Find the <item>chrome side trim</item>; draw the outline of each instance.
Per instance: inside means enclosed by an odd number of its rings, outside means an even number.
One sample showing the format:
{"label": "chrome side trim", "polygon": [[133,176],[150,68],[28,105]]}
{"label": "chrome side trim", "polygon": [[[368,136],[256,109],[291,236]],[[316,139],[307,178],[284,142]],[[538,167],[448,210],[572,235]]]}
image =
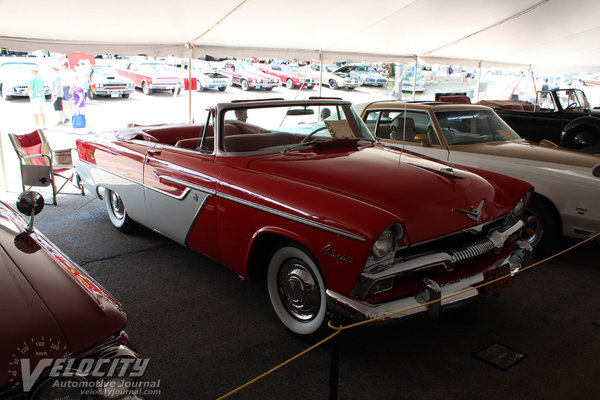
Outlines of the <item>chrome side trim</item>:
{"label": "chrome side trim", "polygon": [[216,191],[199,186],[186,181],[175,178],[164,176],[159,176],[159,178],[169,182],[181,185],[186,187],[186,190],[180,195],[175,195],[147,185],[123,175],[88,162],[87,161],[79,160],[80,163],[93,167],[97,169],[141,186],[146,189],[152,190],[157,192],[179,200],[184,199],[191,189],[197,190],[204,193],[211,195],[215,195]]}
{"label": "chrome side trim", "polygon": [[294,215],[252,202],[238,198],[233,196],[218,192],[216,195],[227,200],[268,213],[290,220],[297,222],[341,236],[349,238],[357,241],[364,242],[367,240],[359,235],[318,222]]}
{"label": "chrome side trim", "polygon": [[186,189],[182,195],[177,196],[149,186],[117,173],[110,171],[91,163],[83,161],[79,161],[93,167],[126,180],[137,184],[143,187],[182,201],[191,189],[200,191],[209,195],[215,196],[246,206],[290,220],[297,222],[341,236],[362,242],[366,242],[365,238],[359,235],[321,223],[297,216],[265,206],[261,205],[213,190],[209,189],[175,178],[163,176],[159,176],[159,178],[182,186],[186,186]]}

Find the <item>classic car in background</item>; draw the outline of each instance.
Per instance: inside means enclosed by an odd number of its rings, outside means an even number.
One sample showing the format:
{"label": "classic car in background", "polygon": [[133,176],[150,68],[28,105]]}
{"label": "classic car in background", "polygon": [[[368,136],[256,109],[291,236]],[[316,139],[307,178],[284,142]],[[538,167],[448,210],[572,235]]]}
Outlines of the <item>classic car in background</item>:
{"label": "classic car in background", "polygon": [[90,89],[92,97],[119,97],[128,98],[135,89],[135,85],[134,81],[128,78],[121,76],[113,66],[107,65],[91,65],[90,85]]}
{"label": "classic car in background", "polygon": [[[14,97],[27,97],[26,90],[33,76],[32,71],[31,73],[33,67],[38,67],[37,63],[29,62],[24,62],[10,61],[0,64],[0,92],[4,100],[10,100]],[[46,97],[51,96],[51,89],[50,85],[51,81],[50,77],[41,70],[38,72],[44,81],[44,90]]]}
{"label": "classic car in background", "polygon": [[337,66],[329,64],[323,64],[322,78],[321,78],[320,63],[314,63],[301,69],[318,81],[320,78],[323,85],[329,86],[332,89],[347,89],[352,90],[362,85],[362,82],[357,77],[352,77],[347,73],[335,72],[338,68]]}
{"label": "classic car in background", "polygon": [[316,79],[302,71],[298,65],[292,65],[276,63],[265,65],[260,63],[258,69],[265,73],[276,77],[289,89],[293,89],[298,87],[311,89],[318,84],[318,79]]}
{"label": "classic car in background", "polygon": [[523,138],[538,142],[544,139],[549,140],[561,146],[589,153],[600,153],[600,109],[592,109],[583,91],[578,89],[554,89],[547,91],[538,91],[535,104],[516,100],[486,100],[478,103],[493,107],[500,116]]}
{"label": "classic car in background", "polygon": [[452,163],[485,169],[509,175],[527,181],[535,187],[535,193],[527,211],[525,237],[541,254],[547,254],[556,249],[563,234],[575,238],[585,238],[600,231],[600,157],[546,145],[537,145],[522,139],[489,107],[467,104],[453,104],[434,102],[406,103],[394,101],[380,101],[356,106],[372,133],[386,144],[403,148]]}
{"label": "classic car in background", "polygon": [[197,91],[202,91],[205,89],[217,89],[220,91],[225,91],[227,87],[232,85],[232,79],[228,76],[222,73],[215,71],[213,67],[208,62],[201,60],[194,60],[192,63],[192,77],[195,77],[197,81]]}
{"label": "classic car in background", "polygon": [[151,95],[154,90],[169,90],[178,95],[181,90],[183,79],[180,79],[181,72],[177,69],[159,62],[132,62],[127,65],[125,69],[118,69],[119,74],[133,80],[136,87],[141,88],[144,94]]}
{"label": "classic car in background", "polygon": [[[72,261],[33,226],[33,215],[43,210],[44,198],[37,192],[24,192],[17,203],[18,209],[31,218],[29,222],[4,202],[0,202],[0,298],[3,322],[0,326],[0,365],[0,397],[4,399],[83,399],[81,387],[94,384],[102,375],[107,383],[113,380],[107,375],[92,374],[91,368],[82,368],[73,376],[81,360],[109,366],[119,362],[128,363],[138,358],[123,329],[127,321],[127,314],[118,301],[80,267]],[[64,359],[63,365],[68,374],[50,375],[51,366],[46,361]],[[114,391],[106,387],[98,387],[96,399],[114,399]],[[128,376],[120,376],[114,383],[117,389],[131,383]],[[79,385],[66,386],[77,381]],[[29,371],[29,375],[24,374],[22,370]],[[139,398],[133,394],[130,399]],[[24,363],[30,364],[25,369]]]}
{"label": "classic car in background", "polygon": [[[75,168],[85,187],[105,200],[110,222],[121,231],[132,231],[140,223],[220,263],[246,279],[266,278],[271,305],[282,323],[295,334],[311,334],[323,326],[328,308],[355,319],[369,318],[414,307],[397,317],[424,312],[436,317],[441,308],[481,294],[474,286],[518,270],[528,259],[532,246],[518,238],[533,187],[525,182],[492,172],[455,168],[411,152],[395,150],[378,144],[348,101],[320,98],[308,100],[256,100],[222,103],[208,110],[206,124],[139,126],[76,140],[79,159]],[[451,294],[455,296],[425,307],[426,302]],[[323,109],[329,110],[329,118],[322,120]],[[236,119],[244,113],[244,122]]]}
{"label": "classic car in background", "polygon": [[232,84],[240,86],[242,90],[246,91],[250,89],[260,89],[269,91],[280,85],[280,80],[259,70],[251,63],[243,61],[226,61],[220,72],[224,73],[232,78]]}
{"label": "classic car in background", "polygon": [[348,74],[353,77],[360,79],[363,85],[374,86],[383,86],[387,84],[387,78],[380,74],[373,66],[366,64],[347,64],[340,67],[334,72]]}
{"label": "classic car in background", "polygon": [[416,84],[415,86],[415,77],[414,72],[415,70],[414,65],[410,65],[408,70],[404,76],[402,80],[402,91],[407,92],[413,92],[413,85],[414,87],[414,92],[425,92],[425,80],[423,77],[423,72],[421,64],[417,69],[417,73]]}

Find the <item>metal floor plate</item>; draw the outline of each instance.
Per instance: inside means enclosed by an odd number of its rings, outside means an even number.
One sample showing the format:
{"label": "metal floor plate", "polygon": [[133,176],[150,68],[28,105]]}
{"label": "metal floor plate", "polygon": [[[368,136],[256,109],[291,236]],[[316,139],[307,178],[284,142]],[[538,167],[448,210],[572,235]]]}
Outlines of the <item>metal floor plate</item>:
{"label": "metal floor plate", "polygon": [[479,359],[504,371],[510,368],[520,361],[527,357],[526,355],[499,343],[496,343],[474,354],[474,356]]}

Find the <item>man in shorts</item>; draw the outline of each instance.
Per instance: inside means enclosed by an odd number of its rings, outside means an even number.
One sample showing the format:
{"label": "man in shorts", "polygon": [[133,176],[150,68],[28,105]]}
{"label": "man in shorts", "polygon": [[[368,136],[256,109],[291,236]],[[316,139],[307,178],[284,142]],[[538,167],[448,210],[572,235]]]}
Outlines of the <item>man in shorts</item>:
{"label": "man in shorts", "polygon": [[[38,66],[36,65],[32,67],[31,71],[33,75],[28,87],[24,93],[29,95],[31,105],[35,123],[37,128],[45,129],[46,125],[46,119],[44,111],[45,98],[44,87],[44,83],[42,79],[38,74]],[[40,117],[41,119],[41,126],[40,123]]]}
{"label": "man in shorts", "polygon": [[59,113],[59,120],[57,125],[62,125],[67,124],[69,120],[66,116],[63,106],[63,90],[62,79],[59,66],[53,64],[53,68],[55,75],[52,84],[52,97],[54,109],[56,111]]}

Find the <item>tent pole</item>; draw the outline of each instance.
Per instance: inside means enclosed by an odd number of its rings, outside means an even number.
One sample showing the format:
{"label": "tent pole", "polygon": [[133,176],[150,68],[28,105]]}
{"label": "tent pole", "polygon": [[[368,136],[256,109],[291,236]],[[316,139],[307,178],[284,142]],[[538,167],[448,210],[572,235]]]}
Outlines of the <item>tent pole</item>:
{"label": "tent pole", "polygon": [[3,152],[2,138],[0,133],[0,159],[1,163],[3,188],[3,192],[7,192],[8,191],[7,180],[5,164],[4,151]]}
{"label": "tent pole", "polygon": [[193,45],[190,43],[188,43],[189,54],[188,61],[189,59],[188,70],[188,79],[189,99],[189,122],[193,124],[192,111],[192,61]]}
{"label": "tent pole", "polygon": [[319,97],[322,97],[322,86],[323,68],[323,53],[321,49],[319,52],[320,63],[319,72],[320,70],[319,83]]}
{"label": "tent pole", "polygon": [[478,63],[478,71],[477,86],[475,96],[475,102],[478,102],[480,99],[481,82],[482,68],[482,62],[481,59]]}
{"label": "tent pole", "polygon": [[415,55],[414,60],[415,65],[414,70],[413,82],[412,101],[414,101],[415,100],[416,92],[417,72],[418,60],[418,56]]}

